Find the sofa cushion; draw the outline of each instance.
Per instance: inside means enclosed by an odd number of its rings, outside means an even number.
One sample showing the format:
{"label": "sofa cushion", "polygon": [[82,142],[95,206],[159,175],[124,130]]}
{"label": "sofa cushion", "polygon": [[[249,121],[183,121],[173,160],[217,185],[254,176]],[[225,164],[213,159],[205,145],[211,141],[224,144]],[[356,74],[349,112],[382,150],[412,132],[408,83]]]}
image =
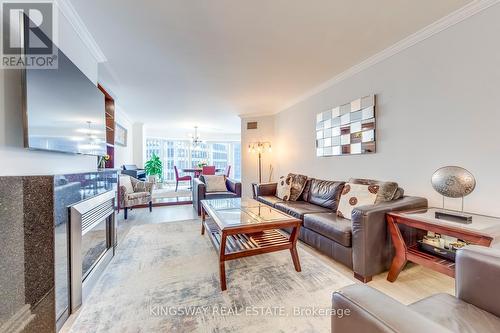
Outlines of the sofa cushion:
{"label": "sofa cushion", "polygon": [[367,179],[351,178],[348,183],[376,186],[378,186],[378,191],[376,200],[375,204],[382,202],[386,202],[394,200],[394,198],[398,190],[398,183],[394,182],[390,182]]}
{"label": "sofa cushion", "polygon": [[127,193],[127,197],[129,200],[133,200],[143,198],[151,198],[151,196],[149,192],[135,192],[133,193]]}
{"label": "sofa cushion", "polygon": [[219,192],[223,192],[227,191],[226,183],[226,179],[224,175],[203,175],[203,181],[205,184],[207,193]]}
{"label": "sofa cushion", "polygon": [[275,196],[260,196],[256,198],[258,199],[257,200],[268,205],[272,207],[274,207],[276,203],[283,202],[285,202],[279,198]]}
{"label": "sofa cushion", "polygon": [[336,211],[341,193],[345,182],[328,181],[324,180],[313,179],[310,183],[310,187],[307,201],[313,204],[321,206]]}
{"label": "sofa cushion", "polygon": [[291,186],[290,201],[297,201],[301,196],[307,181],[308,177],[303,175],[297,174],[293,174],[291,173],[287,176],[291,178]]}
{"label": "sofa cushion", "polygon": [[286,202],[279,202],[275,204],[275,208],[285,213],[293,216],[297,218],[302,219],[304,214],[315,213],[327,212],[331,212],[331,210],[326,208],[302,201],[288,201]]}
{"label": "sofa cushion", "polygon": [[277,197],[283,201],[288,201],[290,197],[291,189],[291,177],[287,176],[288,177],[281,176],[277,184],[276,194],[276,198]]}
{"label": "sofa cushion", "polygon": [[454,332],[460,332],[469,333],[476,332],[487,333],[500,332],[500,318],[473,305],[462,301],[448,294],[437,294],[409,305],[411,309],[421,314],[427,318],[449,329]]}
{"label": "sofa cushion", "polygon": [[219,199],[230,198],[234,198],[238,197],[237,194],[227,191],[222,192],[222,191],[220,192],[214,192],[206,193],[205,195],[205,199]]}
{"label": "sofa cushion", "polygon": [[324,213],[308,214],[304,216],[304,221],[303,226],[324,236],[346,247],[351,247],[352,243],[351,241],[352,237],[352,223],[351,221],[337,216],[333,211],[329,213]]}
{"label": "sofa cushion", "polygon": [[343,188],[341,197],[339,203],[337,213],[338,216],[351,220],[352,211],[357,207],[361,206],[372,205],[374,204],[377,196],[378,189],[379,189],[377,185],[366,185],[347,183]]}

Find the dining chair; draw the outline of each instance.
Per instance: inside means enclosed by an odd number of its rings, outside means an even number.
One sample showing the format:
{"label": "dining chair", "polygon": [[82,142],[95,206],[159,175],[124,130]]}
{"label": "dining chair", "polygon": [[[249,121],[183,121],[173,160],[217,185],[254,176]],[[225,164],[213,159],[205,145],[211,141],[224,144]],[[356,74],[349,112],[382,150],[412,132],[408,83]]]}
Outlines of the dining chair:
{"label": "dining chair", "polygon": [[190,175],[180,177],[179,174],[179,172],[177,166],[174,166],[175,175],[176,179],[176,186],[175,191],[176,193],[178,189],[178,185],[180,181],[189,181],[191,184],[192,178],[193,177],[189,176]]}
{"label": "dining chair", "polygon": [[224,176],[225,174],[226,178],[230,178],[231,165],[227,165],[225,169]]}
{"label": "dining chair", "polygon": [[205,175],[215,175],[216,173],[216,167],[214,166],[203,166],[202,170],[202,174]]}

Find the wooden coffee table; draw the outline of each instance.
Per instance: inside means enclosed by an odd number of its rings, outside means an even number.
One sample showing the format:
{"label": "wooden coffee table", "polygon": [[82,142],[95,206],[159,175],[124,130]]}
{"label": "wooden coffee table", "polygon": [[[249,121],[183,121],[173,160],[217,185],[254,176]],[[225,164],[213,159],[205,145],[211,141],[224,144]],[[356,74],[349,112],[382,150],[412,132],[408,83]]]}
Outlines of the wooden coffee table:
{"label": "wooden coffee table", "polygon": [[[296,271],[300,273],[301,269],[298,254],[296,247],[301,221],[268,206],[251,199],[235,199],[202,200],[201,231],[202,236],[206,230],[215,248],[219,253],[219,263],[221,290],[226,290],[225,261],[277,251],[290,250],[293,263]],[[291,228],[292,232],[288,235],[279,229]]]}

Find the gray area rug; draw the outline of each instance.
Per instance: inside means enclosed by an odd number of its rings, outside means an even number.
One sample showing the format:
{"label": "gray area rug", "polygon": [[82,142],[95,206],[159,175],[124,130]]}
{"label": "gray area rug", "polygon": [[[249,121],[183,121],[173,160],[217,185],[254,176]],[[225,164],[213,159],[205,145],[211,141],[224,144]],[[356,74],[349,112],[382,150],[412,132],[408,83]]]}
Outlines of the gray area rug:
{"label": "gray area rug", "polygon": [[71,332],[261,332],[330,332],[330,316],[322,312],[331,309],[331,292],[354,282],[323,262],[324,258],[317,257],[298,246],[302,272],[298,273],[294,269],[289,250],[227,262],[226,269],[228,291],[220,292],[218,268],[218,257],[207,236],[200,236],[200,221],[187,221],[136,226],[131,229],[116,255],[96,285],[72,327]]}

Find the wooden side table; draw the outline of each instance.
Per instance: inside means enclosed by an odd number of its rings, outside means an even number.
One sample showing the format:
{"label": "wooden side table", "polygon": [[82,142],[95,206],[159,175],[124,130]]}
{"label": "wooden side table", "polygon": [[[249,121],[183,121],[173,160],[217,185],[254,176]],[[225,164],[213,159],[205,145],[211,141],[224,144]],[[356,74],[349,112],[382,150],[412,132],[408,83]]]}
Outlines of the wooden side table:
{"label": "wooden side table", "polygon": [[494,240],[500,239],[500,218],[486,216],[473,214],[473,219],[471,224],[464,224],[435,218],[435,212],[444,210],[437,208],[429,208],[425,209],[401,212],[392,212],[387,214],[387,221],[393,244],[395,250],[395,254],[387,277],[387,281],[394,282],[408,261],[422,265],[452,277],[455,277],[455,264],[454,262],[420,250],[416,239],[404,241],[399,225],[404,225],[416,229],[421,233],[429,231],[460,239],[476,245],[490,246]]}

